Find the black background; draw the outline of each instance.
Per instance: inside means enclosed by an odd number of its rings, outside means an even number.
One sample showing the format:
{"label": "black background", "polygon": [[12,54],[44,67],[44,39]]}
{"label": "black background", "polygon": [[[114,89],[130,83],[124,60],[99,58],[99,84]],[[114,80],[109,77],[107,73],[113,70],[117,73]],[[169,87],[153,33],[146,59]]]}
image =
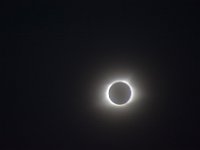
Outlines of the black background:
{"label": "black background", "polygon": [[[2,89],[1,94],[1,120],[2,124],[0,144],[2,149],[77,149],[133,149],[137,147],[158,147],[169,149],[198,148],[200,136],[199,123],[199,32],[199,6],[197,1],[184,1],[178,2],[166,0],[161,2],[143,1],[134,2],[124,1],[104,2],[98,1],[91,2],[79,1],[68,2],[28,1],[6,1],[1,4],[1,45],[2,49],[1,58]],[[91,98],[88,93],[103,80],[107,76],[101,74],[108,71],[110,76],[114,75],[116,70],[123,72],[123,69],[133,73],[139,89],[146,97],[137,101],[137,111],[129,111],[122,121],[110,117],[109,121],[92,109]],[[105,118],[110,115],[108,110],[105,114]],[[93,96],[98,95],[97,90],[93,92]]]}

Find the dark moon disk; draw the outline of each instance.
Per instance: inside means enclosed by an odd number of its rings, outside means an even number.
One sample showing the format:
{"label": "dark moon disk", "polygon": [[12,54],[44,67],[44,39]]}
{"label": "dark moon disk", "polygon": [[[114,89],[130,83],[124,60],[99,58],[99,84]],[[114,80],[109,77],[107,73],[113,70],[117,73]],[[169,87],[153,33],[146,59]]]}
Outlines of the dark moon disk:
{"label": "dark moon disk", "polygon": [[122,82],[118,82],[116,83],[115,83],[110,87],[109,92],[109,97],[112,102],[119,105],[125,104],[128,100],[129,101],[131,95],[131,91],[130,87],[126,84]]}

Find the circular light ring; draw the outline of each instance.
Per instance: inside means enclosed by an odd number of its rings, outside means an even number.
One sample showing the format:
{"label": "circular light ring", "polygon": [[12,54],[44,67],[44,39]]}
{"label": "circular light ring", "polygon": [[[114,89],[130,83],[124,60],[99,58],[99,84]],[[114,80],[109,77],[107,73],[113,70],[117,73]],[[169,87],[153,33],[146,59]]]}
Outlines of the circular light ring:
{"label": "circular light ring", "polygon": [[[107,99],[112,105],[117,106],[124,106],[131,102],[133,98],[134,94],[134,91],[130,83],[125,80],[116,80],[114,81],[108,85],[108,86],[106,90],[106,97]],[[129,86],[127,87],[129,87],[131,92],[129,100],[125,103],[123,104],[117,104],[112,101],[109,96],[109,92],[110,88],[116,83],[123,83],[127,85]]]}

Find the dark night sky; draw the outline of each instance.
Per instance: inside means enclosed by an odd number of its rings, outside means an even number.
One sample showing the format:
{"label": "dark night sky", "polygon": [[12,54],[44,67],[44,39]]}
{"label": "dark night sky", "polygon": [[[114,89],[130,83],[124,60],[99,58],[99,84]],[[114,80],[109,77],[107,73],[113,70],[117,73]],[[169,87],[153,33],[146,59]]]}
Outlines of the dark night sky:
{"label": "dark night sky", "polygon": [[[57,149],[73,149],[77,148],[84,149],[133,149],[137,147],[160,147],[164,149],[195,148],[199,146],[200,133],[199,124],[200,120],[199,101],[199,43],[200,38],[199,10],[198,1],[176,2],[167,0],[162,2],[142,1],[137,2],[117,1],[108,3],[98,2],[65,2],[5,1],[1,6],[1,50],[1,83],[3,87],[1,91],[1,120],[0,149]],[[136,87],[144,97],[137,100],[131,111],[115,113],[111,111],[95,110],[92,104],[98,101],[98,86],[103,83],[105,78],[114,76],[117,72],[122,74],[124,70],[133,73],[133,78]]]}

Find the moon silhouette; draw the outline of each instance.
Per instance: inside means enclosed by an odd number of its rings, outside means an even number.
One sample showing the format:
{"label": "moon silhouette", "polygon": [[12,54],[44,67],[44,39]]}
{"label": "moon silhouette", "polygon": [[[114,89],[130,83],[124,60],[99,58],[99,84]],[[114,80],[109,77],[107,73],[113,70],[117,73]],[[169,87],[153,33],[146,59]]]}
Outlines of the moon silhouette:
{"label": "moon silhouette", "polygon": [[133,89],[129,82],[122,80],[117,80],[113,82],[108,86],[106,93],[107,98],[110,103],[116,106],[122,106],[126,105],[132,101],[134,93]]}

